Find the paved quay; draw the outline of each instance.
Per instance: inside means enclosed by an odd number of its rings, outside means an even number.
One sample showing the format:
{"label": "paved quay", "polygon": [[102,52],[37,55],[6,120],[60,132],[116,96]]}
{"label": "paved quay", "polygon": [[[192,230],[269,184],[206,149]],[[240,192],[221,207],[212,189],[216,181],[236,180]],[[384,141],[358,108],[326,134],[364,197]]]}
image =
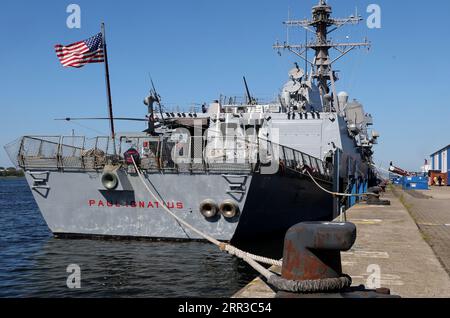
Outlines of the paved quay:
{"label": "paved quay", "polygon": [[403,203],[417,224],[425,240],[431,247],[446,270],[450,275],[450,187],[433,187],[427,191],[403,191],[399,186],[393,189],[396,195]]}
{"label": "paved quay", "polygon": [[[444,190],[436,192],[435,199],[426,199],[439,201],[434,208],[439,211],[428,216],[425,209],[426,205],[422,205],[410,199],[411,195],[403,194],[401,189],[392,188],[385,193],[382,199],[391,200],[391,206],[369,206],[364,204],[356,205],[347,212],[347,220],[356,224],[358,233],[356,242],[351,250],[342,254],[343,271],[352,277],[354,287],[363,284],[369,287],[371,283],[379,282],[382,287],[390,288],[392,294],[407,298],[420,297],[428,298],[439,297],[450,297],[450,278],[443,265],[425,239],[426,235],[421,234],[422,227],[426,229],[432,226],[433,234],[429,240],[435,242],[435,250],[445,249],[445,244],[438,242],[442,236],[442,229],[433,224],[441,224],[448,216],[444,211],[448,211],[450,192],[448,198]],[[235,294],[233,298],[274,298],[276,292],[258,276],[245,287]],[[418,211],[422,211],[422,219],[417,215],[416,220],[422,220],[419,226],[401,201],[414,203]],[[445,235],[449,235],[450,227],[446,227]],[[416,196],[432,195],[434,191],[424,195],[420,193]],[[410,196],[402,199],[401,194]],[[376,279],[378,271],[380,279]],[[450,254],[449,248],[445,251]],[[450,244],[447,236],[447,244]]]}

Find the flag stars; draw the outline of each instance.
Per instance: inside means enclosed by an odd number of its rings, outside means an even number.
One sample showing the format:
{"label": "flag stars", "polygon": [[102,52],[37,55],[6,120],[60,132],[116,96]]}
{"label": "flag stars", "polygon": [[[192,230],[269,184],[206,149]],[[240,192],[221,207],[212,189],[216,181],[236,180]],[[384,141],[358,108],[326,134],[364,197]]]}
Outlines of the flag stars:
{"label": "flag stars", "polygon": [[97,63],[104,62],[104,55],[103,48],[102,33],[99,33],[94,36],[82,41],[71,44],[67,46],[57,45],[55,47],[56,54],[61,63],[65,67],[74,67],[78,68],[83,66],[89,63]]}

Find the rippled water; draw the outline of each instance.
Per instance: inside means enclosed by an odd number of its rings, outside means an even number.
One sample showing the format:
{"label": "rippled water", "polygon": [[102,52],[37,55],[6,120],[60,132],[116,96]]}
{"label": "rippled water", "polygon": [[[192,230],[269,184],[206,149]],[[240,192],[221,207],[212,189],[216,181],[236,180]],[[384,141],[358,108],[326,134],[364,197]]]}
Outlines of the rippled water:
{"label": "rippled water", "polygon": [[[24,179],[0,179],[0,297],[229,297],[251,280],[257,274],[243,262],[218,251],[216,247],[200,242],[179,243],[140,241],[114,241],[54,239],[48,229],[37,207]],[[70,264],[78,264],[81,269],[81,289],[69,289],[65,283],[69,274],[65,271]]]}

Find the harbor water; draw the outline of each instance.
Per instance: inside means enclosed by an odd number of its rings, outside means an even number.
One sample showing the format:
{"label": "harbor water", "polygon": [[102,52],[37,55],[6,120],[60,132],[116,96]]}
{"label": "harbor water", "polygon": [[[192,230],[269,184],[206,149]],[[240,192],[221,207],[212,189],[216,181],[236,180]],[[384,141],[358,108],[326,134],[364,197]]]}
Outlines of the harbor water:
{"label": "harbor water", "polygon": [[[200,242],[168,242],[71,239],[54,239],[47,227],[23,178],[0,178],[0,297],[229,297],[255,277],[255,272],[242,261],[220,252],[215,246]],[[67,269],[70,264],[79,265],[81,272],[81,289],[71,289],[67,287],[68,274]]]}

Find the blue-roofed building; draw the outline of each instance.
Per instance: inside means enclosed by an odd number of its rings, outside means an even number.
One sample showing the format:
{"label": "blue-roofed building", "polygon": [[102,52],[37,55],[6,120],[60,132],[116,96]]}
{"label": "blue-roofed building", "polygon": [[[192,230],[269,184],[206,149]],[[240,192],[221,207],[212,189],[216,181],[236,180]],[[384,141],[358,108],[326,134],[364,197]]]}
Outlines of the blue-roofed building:
{"label": "blue-roofed building", "polygon": [[[432,170],[439,171],[443,173],[448,173],[449,177],[450,175],[450,161],[448,157],[450,153],[450,145],[447,146],[437,151],[431,155],[431,166]],[[450,177],[448,182],[450,186]]]}

